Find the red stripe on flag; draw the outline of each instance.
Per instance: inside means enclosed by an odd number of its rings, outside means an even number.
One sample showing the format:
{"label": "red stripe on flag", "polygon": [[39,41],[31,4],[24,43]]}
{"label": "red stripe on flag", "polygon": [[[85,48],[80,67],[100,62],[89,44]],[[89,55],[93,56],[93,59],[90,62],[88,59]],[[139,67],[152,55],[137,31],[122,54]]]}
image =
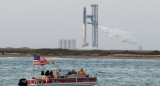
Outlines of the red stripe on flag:
{"label": "red stripe on flag", "polygon": [[49,63],[46,59],[45,61],[45,58],[41,56],[40,55],[40,60],[34,60],[33,63],[35,65],[45,65]]}

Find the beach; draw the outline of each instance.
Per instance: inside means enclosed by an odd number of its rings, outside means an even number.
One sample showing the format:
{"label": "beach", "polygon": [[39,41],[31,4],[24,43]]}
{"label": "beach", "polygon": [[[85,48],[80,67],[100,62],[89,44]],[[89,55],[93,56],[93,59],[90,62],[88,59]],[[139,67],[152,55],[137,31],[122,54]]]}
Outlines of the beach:
{"label": "beach", "polygon": [[[88,55],[90,56],[82,55],[40,55],[46,58],[97,58],[102,59],[100,58],[105,59],[160,59],[160,55],[146,55],[132,54],[110,54],[106,56],[98,55]],[[5,53],[4,55],[0,54],[0,57],[23,57],[32,58],[33,56],[32,55],[34,54],[28,54],[14,53]]]}

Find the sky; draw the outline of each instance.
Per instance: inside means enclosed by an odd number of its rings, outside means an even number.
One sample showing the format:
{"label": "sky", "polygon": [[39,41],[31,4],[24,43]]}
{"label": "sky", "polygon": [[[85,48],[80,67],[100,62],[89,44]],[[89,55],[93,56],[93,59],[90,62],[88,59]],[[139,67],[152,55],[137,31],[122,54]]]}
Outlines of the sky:
{"label": "sky", "polygon": [[[133,36],[135,40],[139,44],[133,44],[123,43],[120,39],[116,39],[110,38],[108,34],[99,29],[99,49],[108,50],[137,50],[138,46],[142,46],[142,50],[160,50],[160,38],[159,40],[160,34],[160,10],[159,12],[160,4],[160,0],[1,0],[0,3],[0,48],[10,47],[17,48],[21,47],[38,48],[58,48],[58,39],[75,39],[77,44],[77,48],[80,49],[82,48],[83,38],[82,40],[83,32],[83,11],[84,5],[87,9],[87,14],[91,14],[91,4],[98,4],[99,8],[99,26],[104,26],[115,29],[130,32]],[[87,40],[91,46],[91,26],[88,26],[87,31]]]}

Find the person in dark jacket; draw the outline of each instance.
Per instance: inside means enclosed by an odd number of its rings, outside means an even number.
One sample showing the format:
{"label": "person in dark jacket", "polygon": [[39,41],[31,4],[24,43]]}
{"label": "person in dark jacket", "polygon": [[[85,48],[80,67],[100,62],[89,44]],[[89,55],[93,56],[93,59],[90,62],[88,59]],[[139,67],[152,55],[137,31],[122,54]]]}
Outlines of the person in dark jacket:
{"label": "person in dark jacket", "polygon": [[47,70],[45,74],[47,77],[49,74],[49,70]]}

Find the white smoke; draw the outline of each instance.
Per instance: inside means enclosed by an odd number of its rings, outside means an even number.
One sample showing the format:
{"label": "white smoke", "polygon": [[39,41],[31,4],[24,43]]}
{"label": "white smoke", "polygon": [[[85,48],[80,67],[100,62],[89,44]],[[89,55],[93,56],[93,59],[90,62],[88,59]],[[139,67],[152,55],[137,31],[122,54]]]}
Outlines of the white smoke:
{"label": "white smoke", "polygon": [[131,32],[125,31],[118,29],[114,29],[103,26],[99,26],[100,30],[101,28],[102,30],[103,31],[109,35],[109,37],[115,39],[115,40],[118,39],[122,42],[124,43],[133,44],[137,44],[137,40],[136,42],[133,35]]}

